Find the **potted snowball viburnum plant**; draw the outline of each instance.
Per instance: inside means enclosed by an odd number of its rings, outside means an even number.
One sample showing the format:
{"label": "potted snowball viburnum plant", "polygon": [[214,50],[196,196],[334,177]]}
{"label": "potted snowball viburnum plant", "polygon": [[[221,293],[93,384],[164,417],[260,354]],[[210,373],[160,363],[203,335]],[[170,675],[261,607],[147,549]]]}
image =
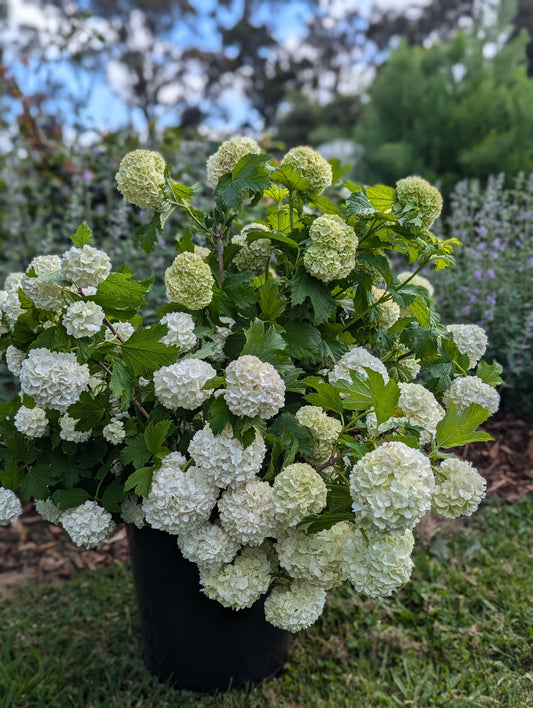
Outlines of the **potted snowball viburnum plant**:
{"label": "potted snowball viburnum plant", "polygon": [[[453,447],[491,438],[477,427],[498,409],[499,365],[482,361],[488,338],[476,325],[443,325],[432,307],[431,285],[418,271],[452,266],[455,240],[441,240],[429,230],[442,208],[440,192],[420,177],[406,177],[393,187],[342,182],[342,169],[309,147],[296,147],[276,162],[251,137],[226,140],[207,162],[207,178],[214,191],[213,206],[205,212],[194,206],[197,188],[175,182],[160,153],[138,149],[124,156],[115,180],[124,198],[143,209],[153,209],[153,219],[137,229],[136,239],[148,253],[158,244],[169,216],[179,209],[189,226],[176,237],[177,254],[164,273],[165,288],[155,321],[144,323],[142,315],[153,280],[136,281],[126,265],[115,269],[85,222],[61,255],[36,255],[23,273],[10,274],[0,295],[0,345],[8,367],[21,386],[13,401],[0,404],[0,523],[11,523],[21,512],[21,500],[32,499],[43,518],[63,526],[74,542],[86,549],[104,544],[121,520],[128,525],[148,666],[156,673],[194,690],[243,685],[276,673],[286,659],[288,634],[307,628],[320,618],[329,590],[346,582],[367,598],[387,596],[410,580],[415,526],[429,509],[446,518],[474,513],[484,495],[485,481],[471,465],[449,453]],[[391,264],[391,254],[403,254],[410,271],[397,275]],[[206,656],[218,652],[207,668]]]}

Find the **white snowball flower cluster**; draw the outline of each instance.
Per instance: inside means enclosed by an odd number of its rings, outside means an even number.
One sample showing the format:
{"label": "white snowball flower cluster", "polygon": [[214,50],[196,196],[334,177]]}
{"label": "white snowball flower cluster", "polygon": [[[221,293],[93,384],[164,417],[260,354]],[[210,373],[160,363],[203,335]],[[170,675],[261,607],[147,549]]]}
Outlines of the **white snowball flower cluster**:
{"label": "white snowball flower cluster", "polygon": [[53,502],[51,498],[49,498],[42,500],[35,500],[35,506],[36,510],[44,520],[56,525],[59,523],[59,520],[63,512],[60,507]]}
{"label": "white snowball flower cluster", "polygon": [[429,460],[424,454],[398,441],[385,443],[380,447],[368,453],[354,464],[350,477],[350,493],[354,503],[352,507],[358,524],[365,529],[376,530],[395,535],[402,535],[407,528],[413,528],[422,516],[431,506],[431,498],[435,483]]}
{"label": "white snowball flower cluster", "polygon": [[134,524],[138,529],[143,528],[144,524],[144,513],[141,502],[139,501],[134,493],[130,493],[125,497],[120,506],[120,514],[122,519],[125,523]]}
{"label": "white snowball flower cluster", "polygon": [[25,352],[17,348],[12,345],[9,345],[5,353],[6,363],[9,370],[14,376],[19,376],[20,374],[22,363],[25,359],[27,355]]}
{"label": "white snowball flower cluster", "polygon": [[285,384],[277,371],[271,364],[261,361],[258,357],[251,355],[243,355],[230,363],[226,370],[226,389],[224,393],[224,397],[229,408],[235,415],[252,417],[259,416],[265,419],[269,419],[278,413],[285,401]]}
{"label": "white snowball flower cluster", "polygon": [[15,493],[11,490],[0,486],[0,525],[7,525],[17,520],[17,519],[22,512],[21,502]]}
{"label": "white snowball flower cluster", "polygon": [[66,413],[59,417],[60,432],[59,433],[61,439],[68,441],[79,443],[88,441],[92,434],[92,430],[84,431],[76,431],[76,425],[80,420],[71,417]]}
{"label": "white snowball flower cluster", "polygon": [[400,395],[398,404],[410,424],[421,428],[432,436],[436,435],[436,429],[438,422],[444,417],[445,412],[430,391],[420,384],[399,382]]}
{"label": "white snowball flower cluster", "polygon": [[87,387],[90,376],[88,364],[78,364],[75,353],[69,352],[56,352],[43,348],[36,348],[29,351],[27,357],[22,364],[20,374],[21,391],[32,398],[38,406],[61,411],[79,400],[80,395]]}
{"label": "white snowball flower cluster", "polygon": [[[131,336],[135,330],[135,328],[130,322],[124,321],[118,321],[111,324],[113,328],[123,342],[127,341]],[[116,335],[108,328],[106,328],[105,333],[105,341],[120,341]]]}
{"label": "white snowball flower cluster", "polygon": [[48,434],[49,430],[48,424],[49,422],[44,409],[39,407],[29,408],[22,405],[14,416],[14,423],[17,430],[30,438],[39,438]]}
{"label": "white snowball flower cluster", "polygon": [[333,444],[338,438],[342,430],[342,424],[338,421],[325,413],[319,406],[303,406],[296,412],[295,416],[300,425],[307,427],[313,437],[310,442],[311,448],[311,454],[305,458],[313,464],[319,465],[327,461],[331,456],[333,449]]}
{"label": "white snowball flower cluster", "polygon": [[254,477],[260,472],[266,449],[262,436],[258,432],[252,443],[245,448],[240,441],[233,437],[231,426],[227,426],[223,432],[215,436],[207,424],[203,429],[197,431],[189,444],[188,452],[198,466],[202,468],[217,487],[224,488],[233,483],[243,482]]}
{"label": "white snowball flower cluster", "polygon": [[9,327],[7,317],[4,317],[2,306],[6,302],[9,293],[5,290],[0,290],[0,334],[4,334],[9,331]]}
{"label": "white snowball flower cluster", "polygon": [[485,495],[486,481],[468,461],[452,458],[447,458],[440,464],[439,471],[446,478],[442,482],[438,480],[432,498],[432,508],[435,513],[446,518],[455,518],[459,516],[469,516],[478,509],[479,504]]}
{"label": "white snowball flower cluster", "polygon": [[165,315],[160,322],[168,327],[168,334],[163,337],[160,341],[168,346],[174,346],[179,347],[182,352],[190,351],[197,344],[197,338],[194,332],[195,323],[192,317],[189,313],[173,312]]}
{"label": "white snowball flower cluster", "polygon": [[443,395],[443,402],[448,407],[453,400],[457,408],[460,413],[473,403],[477,403],[490,413],[493,414],[498,410],[500,401],[499,393],[491,386],[485,383],[477,376],[467,376],[454,379],[450,388]]}
{"label": "white snowball flower cluster", "polygon": [[329,528],[314,534],[307,534],[301,531],[291,528],[275,543],[280,565],[293,577],[321,587],[327,590],[332,588],[345,580],[345,575],[341,565],[344,552],[344,547],[351,533],[351,524],[347,522],[340,522]]}
{"label": "white snowball flower cluster", "polygon": [[97,287],[101,283],[106,280],[111,270],[111,264],[108,254],[87,244],[80,248],[74,246],[64,253],[61,259],[61,268],[65,279],[73,283],[79,288]]}
{"label": "white snowball flower cluster", "polygon": [[488,338],[483,328],[474,324],[452,324],[445,327],[451,334],[459,352],[469,357],[469,368],[474,367],[485,353],[488,343]]}
{"label": "white snowball flower cluster", "polygon": [[213,570],[224,564],[231,563],[242,545],[223,529],[220,524],[208,522],[190,531],[180,533],[178,537],[178,545],[184,557],[188,560],[195,563],[201,568]]}
{"label": "white snowball flower cluster", "polygon": [[261,149],[257,142],[251,138],[245,137],[235,137],[222,143],[216,152],[207,159],[207,178],[211,185],[215,188],[223,175],[230,173],[242,157],[249,154],[261,154]]}
{"label": "white snowball flower cluster", "polygon": [[95,501],[87,501],[83,504],[74,508],[63,512],[58,520],[67,532],[73,542],[80,547],[87,548],[95,548],[99,547],[108,541],[115,529],[115,524],[110,513],[103,508]]}
{"label": "white snowball flower cluster", "polygon": [[418,375],[420,371],[421,367],[420,360],[414,358],[409,357],[401,359],[402,366],[406,369],[412,380],[414,380]]}
{"label": "white snowball flower cluster", "polygon": [[[377,327],[384,330],[388,329],[399,319],[401,314],[399,305],[390,298],[385,300],[377,305],[378,319]],[[386,290],[373,286],[371,291],[376,303],[385,295]]]}
{"label": "white snowball flower cluster", "polygon": [[294,463],[284,468],[276,477],[274,481],[272,499],[275,518],[281,523],[289,527],[294,526],[307,516],[320,513],[326,505],[327,491],[325,483],[318,473],[308,463]]}
{"label": "white snowball flower cluster", "polygon": [[409,279],[409,284],[410,284],[424,288],[428,292],[429,296],[434,296],[434,288],[431,282],[426,278],[420,275],[404,271],[398,274],[397,279],[402,283]]}
{"label": "white snowball flower cluster", "polygon": [[154,373],[153,377],[155,394],[162,405],[171,410],[181,407],[192,411],[197,408],[212,395],[213,390],[203,390],[204,384],[216,375],[216,371],[208,362],[198,359],[185,359],[169,366],[163,367]]}
{"label": "white snowball flower cluster", "polygon": [[203,592],[211,599],[216,600],[226,607],[238,610],[250,607],[268,590],[271,580],[271,565],[268,555],[264,550],[256,548],[244,548],[231,564],[226,564],[213,570],[206,568],[200,568],[200,580]]}
{"label": "white snowball flower cluster", "polygon": [[324,608],[326,597],[326,591],[321,587],[311,585],[305,581],[299,580],[294,580],[289,587],[278,586],[273,589],[265,601],[265,618],[272,625],[281,629],[294,633],[310,627],[320,616]]}
{"label": "white snowball flower cluster", "polygon": [[345,547],[343,566],[348,579],[357,592],[372,598],[388,596],[395,590],[409,581],[413,566],[411,555],[414,545],[414,538],[411,530],[407,530],[400,536],[369,533],[367,540],[359,529],[354,529],[351,537]]}
{"label": "white snowball flower cluster", "polygon": [[188,532],[195,526],[199,526],[207,521],[216,503],[218,490],[208,478],[205,472],[194,466],[183,472],[182,468],[187,460],[179,453],[170,453],[164,459],[161,467],[154,472],[151,489],[148,495],[142,502],[142,507],[147,523],[154,528],[173,534]]}
{"label": "white snowball flower cluster", "polygon": [[118,444],[124,440],[126,433],[123,421],[118,419],[114,418],[104,427],[102,433],[104,438],[109,442],[113,444]]}
{"label": "white snowball flower cluster", "polygon": [[20,316],[23,314],[24,310],[21,306],[17,288],[7,292],[7,295],[1,304],[2,312],[2,323],[7,322],[8,327],[12,329]]}
{"label": "white snowball flower cluster", "polygon": [[[22,279],[20,285],[24,292],[37,308],[48,311],[60,311],[64,304],[63,291],[61,285],[52,279],[48,280],[44,278],[53,274],[61,275],[60,270],[60,257],[56,255],[48,255],[34,257],[29,265],[25,275]],[[26,273],[33,269],[35,276],[31,276]]]}
{"label": "white snowball flower cluster", "polygon": [[222,495],[218,502],[219,515],[223,528],[243,545],[258,546],[268,537],[276,534],[278,525],[274,515],[272,498],[274,493],[271,485],[267,482],[254,478],[243,483],[231,485]]}
{"label": "white snowball flower cluster", "polygon": [[385,366],[378,358],[374,356],[366,349],[362,347],[353,347],[340,358],[328,376],[330,383],[334,383],[342,379],[351,383],[350,371],[354,371],[360,375],[366,377],[366,373],[363,367],[369,368],[383,375],[385,383],[389,382],[389,375]]}
{"label": "white snowball flower cluster", "polygon": [[105,313],[101,306],[91,301],[78,301],[73,303],[68,307],[63,315],[62,321],[68,335],[78,338],[89,337],[98,333],[103,325]]}

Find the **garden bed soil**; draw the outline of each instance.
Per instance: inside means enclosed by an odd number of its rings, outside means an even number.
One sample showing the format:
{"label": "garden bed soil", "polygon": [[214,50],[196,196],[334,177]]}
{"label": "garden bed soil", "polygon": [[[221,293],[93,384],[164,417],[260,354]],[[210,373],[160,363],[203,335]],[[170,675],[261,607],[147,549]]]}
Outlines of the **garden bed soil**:
{"label": "garden bed soil", "polygon": [[[83,550],[73,544],[63,529],[43,521],[35,511],[32,503],[26,503],[21,517],[14,523],[6,527],[0,527],[0,599],[5,589],[29,579],[43,581],[68,579],[81,569],[95,569],[119,564],[129,566],[129,550],[124,525],[119,526],[110,541],[98,550]],[[516,418],[511,414],[496,416],[481,427],[492,435],[493,441],[468,445],[453,451],[459,456],[470,461],[487,480],[487,498],[503,498],[514,502],[533,492],[533,422]],[[423,525],[435,532],[439,524],[437,517],[433,517],[430,524]]]}

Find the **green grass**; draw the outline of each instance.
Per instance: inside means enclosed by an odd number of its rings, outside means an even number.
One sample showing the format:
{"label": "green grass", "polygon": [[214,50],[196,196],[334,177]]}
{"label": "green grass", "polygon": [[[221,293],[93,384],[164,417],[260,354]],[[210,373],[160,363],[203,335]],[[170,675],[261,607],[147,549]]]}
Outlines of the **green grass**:
{"label": "green grass", "polygon": [[130,574],[121,568],[81,573],[70,581],[51,585],[30,585],[9,593],[0,606],[0,708],[54,708],[106,706],[110,708],[233,707],[257,708],[309,706],[321,708],[390,706],[513,707],[533,706],[533,616],[532,601],[533,498],[519,504],[489,503],[466,523],[442,525],[426,547],[419,542],[413,581],[393,598],[377,602],[360,600],[348,587],[331,594],[324,616],[309,631],[298,634],[291,650],[291,660],[280,677],[246,693],[234,691],[206,697],[174,690],[152,679],[141,662],[137,612]]}

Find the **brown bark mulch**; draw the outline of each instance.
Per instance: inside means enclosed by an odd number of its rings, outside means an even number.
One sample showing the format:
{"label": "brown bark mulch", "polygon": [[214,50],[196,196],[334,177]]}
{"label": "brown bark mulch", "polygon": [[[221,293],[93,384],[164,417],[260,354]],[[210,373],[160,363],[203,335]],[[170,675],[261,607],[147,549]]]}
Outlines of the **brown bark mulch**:
{"label": "brown bark mulch", "polygon": [[[94,569],[117,564],[129,566],[129,550],[124,526],[119,526],[110,541],[98,550],[83,550],[74,545],[62,529],[43,521],[35,511],[32,503],[27,503],[21,518],[7,527],[0,527],[0,598],[5,588],[18,584],[27,579],[42,581],[67,579],[81,569]],[[454,451],[461,457],[470,461],[487,480],[487,498],[504,498],[510,501],[516,501],[533,492],[533,422],[515,418],[511,413],[494,417],[482,427],[493,436],[494,441],[467,445]]]}

